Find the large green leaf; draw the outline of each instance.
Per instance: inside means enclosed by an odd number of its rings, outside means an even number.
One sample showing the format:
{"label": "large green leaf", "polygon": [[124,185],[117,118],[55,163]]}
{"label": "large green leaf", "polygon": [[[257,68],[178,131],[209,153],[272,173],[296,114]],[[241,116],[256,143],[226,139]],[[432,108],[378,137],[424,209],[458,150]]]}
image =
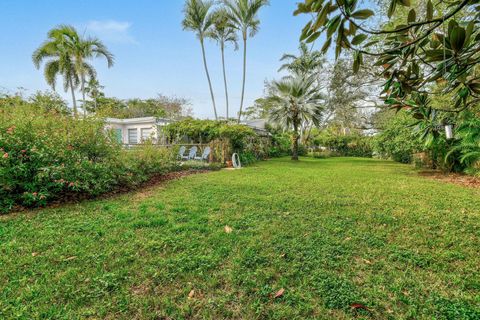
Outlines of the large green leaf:
{"label": "large green leaf", "polygon": [[433,4],[431,0],[429,0],[427,3],[426,15],[426,19],[428,20],[432,20],[433,18],[433,13],[434,9]]}
{"label": "large green leaf", "polygon": [[354,45],[358,45],[362,43],[366,38],[367,40],[367,35],[365,34],[360,34],[356,35],[352,40],[351,43]]}
{"label": "large green leaf", "polygon": [[390,19],[393,15],[396,9],[397,0],[391,0],[389,7],[388,12],[387,14]]}
{"label": "large green leaf", "polygon": [[407,23],[412,23],[416,21],[416,13],[415,9],[412,8],[409,12],[407,21],[409,22]]}
{"label": "large green leaf", "polygon": [[452,49],[457,52],[461,51],[465,43],[466,37],[466,32],[464,28],[458,26],[453,28],[450,34],[449,38]]}
{"label": "large green leaf", "polygon": [[332,40],[332,38],[328,38],[327,40],[322,47],[321,50],[322,53],[326,53],[328,50],[331,44]]}
{"label": "large green leaf", "polygon": [[336,31],[339,25],[341,20],[341,16],[339,15],[336,16],[328,22],[327,33],[327,38],[330,38]]}
{"label": "large green leaf", "polygon": [[358,10],[351,14],[351,18],[352,17],[356,19],[360,19],[363,20],[367,19],[375,14],[374,13],[372,10],[366,9],[362,9],[364,10]]}

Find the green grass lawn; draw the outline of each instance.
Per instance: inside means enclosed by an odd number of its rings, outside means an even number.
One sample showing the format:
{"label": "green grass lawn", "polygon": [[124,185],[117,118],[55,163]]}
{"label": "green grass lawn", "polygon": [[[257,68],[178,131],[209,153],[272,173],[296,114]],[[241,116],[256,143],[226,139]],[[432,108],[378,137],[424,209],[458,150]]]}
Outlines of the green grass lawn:
{"label": "green grass lawn", "polygon": [[[192,176],[143,191],[114,198],[0,217],[0,319],[225,319],[480,319],[480,191],[419,177],[411,167],[379,160],[338,158],[323,160],[303,159],[298,164],[285,159],[270,160],[239,171],[223,171]],[[370,311],[351,309],[353,303],[365,305]],[[286,291],[278,299],[273,296],[282,288]],[[234,230],[230,233],[224,232],[227,225]]]}

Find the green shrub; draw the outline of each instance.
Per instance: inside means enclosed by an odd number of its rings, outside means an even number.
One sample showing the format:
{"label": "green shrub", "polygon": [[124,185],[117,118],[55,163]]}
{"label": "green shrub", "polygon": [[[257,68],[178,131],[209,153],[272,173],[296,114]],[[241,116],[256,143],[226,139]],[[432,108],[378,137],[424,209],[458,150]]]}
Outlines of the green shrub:
{"label": "green shrub", "polygon": [[325,130],[315,137],[314,141],[315,145],[324,147],[331,151],[331,156],[358,157],[372,157],[373,151],[371,141],[371,137],[362,135],[358,133],[346,134],[340,134],[333,130]]}
{"label": "green shrub", "polygon": [[373,138],[373,148],[376,154],[383,158],[390,158],[395,161],[403,163],[411,163],[413,159],[413,154],[418,152],[423,151],[423,146],[416,135],[414,134],[412,126],[414,125],[415,121],[412,117],[405,112],[401,111],[389,119],[382,130]]}
{"label": "green shrub", "polygon": [[131,150],[124,150],[111,133],[105,131],[103,122],[96,119],[77,119],[56,110],[43,110],[34,105],[24,105],[22,106],[3,106],[0,110],[0,211],[5,212],[11,210],[16,204],[29,207],[46,205],[50,201],[67,197],[81,197],[96,196],[120,187],[133,187],[146,180],[153,175],[163,173],[175,168],[174,152],[148,145]]}

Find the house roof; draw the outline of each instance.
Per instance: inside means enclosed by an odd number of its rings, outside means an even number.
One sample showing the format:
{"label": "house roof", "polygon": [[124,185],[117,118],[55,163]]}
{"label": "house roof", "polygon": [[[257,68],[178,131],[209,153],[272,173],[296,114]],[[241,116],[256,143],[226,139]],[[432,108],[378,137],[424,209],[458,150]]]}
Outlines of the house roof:
{"label": "house roof", "polygon": [[142,124],[147,123],[164,124],[172,122],[170,121],[172,120],[162,118],[150,117],[142,117],[140,118],[130,118],[126,119],[110,118],[106,118],[105,121],[110,124]]}

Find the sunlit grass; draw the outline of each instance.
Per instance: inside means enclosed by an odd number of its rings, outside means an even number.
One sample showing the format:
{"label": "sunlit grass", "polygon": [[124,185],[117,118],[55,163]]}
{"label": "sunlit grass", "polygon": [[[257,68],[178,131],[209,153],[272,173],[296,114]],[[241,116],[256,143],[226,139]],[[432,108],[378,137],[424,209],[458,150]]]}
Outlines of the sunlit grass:
{"label": "sunlit grass", "polygon": [[[0,318],[37,318],[182,319],[186,318],[301,319],[307,318],[328,319],[372,318],[383,319],[480,319],[480,191],[421,178],[410,167],[377,160],[340,158],[323,160],[303,159],[298,164],[285,159],[270,160],[239,171],[224,171],[192,176],[151,189],[107,200],[85,202],[77,205],[0,217]],[[355,303],[366,306],[369,311],[350,308]],[[272,298],[282,288],[286,289],[282,297]],[[225,232],[225,225],[234,229],[231,233]]]}

